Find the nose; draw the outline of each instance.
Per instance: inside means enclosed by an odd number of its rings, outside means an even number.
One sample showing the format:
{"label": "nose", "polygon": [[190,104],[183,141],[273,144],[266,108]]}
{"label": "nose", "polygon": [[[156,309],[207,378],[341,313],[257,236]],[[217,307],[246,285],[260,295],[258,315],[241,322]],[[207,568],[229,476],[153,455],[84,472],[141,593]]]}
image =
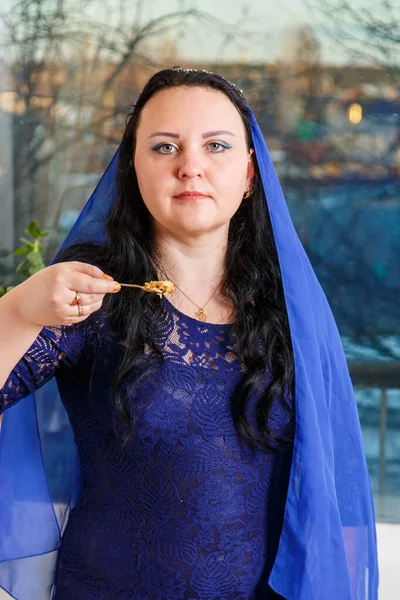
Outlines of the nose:
{"label": "nose", "polygon": [[181,179],[190,178],[200,178],[204,176],[204,170],[203,159],[202,154],[198,151],[191,149],[181,153],[180,160],[178,167],[178,177]]}

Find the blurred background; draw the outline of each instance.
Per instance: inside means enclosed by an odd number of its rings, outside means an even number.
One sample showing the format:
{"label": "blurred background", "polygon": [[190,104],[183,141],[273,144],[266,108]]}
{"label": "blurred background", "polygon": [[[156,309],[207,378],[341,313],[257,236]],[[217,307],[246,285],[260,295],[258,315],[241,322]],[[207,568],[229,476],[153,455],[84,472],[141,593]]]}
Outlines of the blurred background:
{"label": "blurred background", "polygon": [[[0,282],[16,283],[14,250],[29,221],[34,219],[51,234],[43,241],[45,261],[49,261],[91,193],[119,144],[127,113],[148,77],[161,67],[178,65],[212,70],[235,82],[243,91],[256,113],[281,181],[297,231],[329,299],[341,333],[355,387],[378,521],[400,524],[400,30],[400,5],[390,0],[282,0],[277,4],[258,0],[68,0],[0,0]],[[49,440],[66,425],[64,419],[48,410]]]}

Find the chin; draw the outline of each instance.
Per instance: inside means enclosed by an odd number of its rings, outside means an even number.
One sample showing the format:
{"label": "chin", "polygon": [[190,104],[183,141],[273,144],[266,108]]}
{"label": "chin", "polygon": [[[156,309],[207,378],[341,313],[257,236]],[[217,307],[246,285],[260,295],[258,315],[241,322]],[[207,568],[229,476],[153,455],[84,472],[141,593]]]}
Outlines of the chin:
{"label": "chin", "polygon": [[174,223],[173,229],[181,234],[184,233],[188,235],[199,235],[203,234],[210,233],[218,229],[223,228],[229,223],[221,222],[216,222],[209,219],[186,219],[182,220],[175,220]]}
{"label": "chin", "polygon": [[175,224],[174,229],[179,235],[196,236],[206,234],[214,230],[216,228],[197,225],[197,226],[193,224],[189,226],[184,226],[186,225],[179,226],[179,224]]}

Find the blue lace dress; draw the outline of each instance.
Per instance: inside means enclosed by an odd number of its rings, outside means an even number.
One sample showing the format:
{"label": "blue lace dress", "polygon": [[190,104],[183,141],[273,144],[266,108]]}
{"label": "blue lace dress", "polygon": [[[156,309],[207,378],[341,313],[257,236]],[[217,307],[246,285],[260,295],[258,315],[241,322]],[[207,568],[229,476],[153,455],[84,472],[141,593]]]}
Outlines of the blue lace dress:
{"label": "blue lace dress", "polygon": [[[259,600],[281,598],[268,587],[268,579],[277,551],[283,519],[291,460],[291,450],[276,454],[253,452],[239,439],[230,411],[230,399],[244,372],[232,350],[231,326],[202,323],[181,313],[164,298],[165,324],[159,343],[164,357],[163,365],[142,381],[136,372],[125,384],[131,401],[130,409],[135,421],[135,434],[128,449],[122,452],[112,427],[112,405],[109,392],[110,381],[122,354],[122,344],[110,334],[100,312],[76,326],[45,328],[15,368],[0,393],[2,411],[56,375],[61,396],[72,426],[81,464],[81,493],[64,532],[56,570],[56,600]],[[277,408],[277,427],[284,417]],[[93,347],[102,360],[93,361]],[[95,335],[98,346],[92,344]]]}

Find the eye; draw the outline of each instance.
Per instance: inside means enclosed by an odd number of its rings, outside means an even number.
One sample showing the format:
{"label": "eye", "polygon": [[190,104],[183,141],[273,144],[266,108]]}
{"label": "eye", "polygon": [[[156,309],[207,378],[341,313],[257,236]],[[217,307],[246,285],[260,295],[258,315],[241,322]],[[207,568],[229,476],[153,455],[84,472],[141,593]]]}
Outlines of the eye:
{"label": "eye", "polygon": [[229,144],[221,142],[210,142],[208,145],[208,146],[212,151],[213,152],[218,153],[222,152],[227,149],[231,148],[231,146]]}
{"label": "eye", "polygon": [[172,154],[175,150],[176,152],[176,147],[173,145],[169,143],[162,143],[153,147],[152,150],[159,152],[161,154]]}

